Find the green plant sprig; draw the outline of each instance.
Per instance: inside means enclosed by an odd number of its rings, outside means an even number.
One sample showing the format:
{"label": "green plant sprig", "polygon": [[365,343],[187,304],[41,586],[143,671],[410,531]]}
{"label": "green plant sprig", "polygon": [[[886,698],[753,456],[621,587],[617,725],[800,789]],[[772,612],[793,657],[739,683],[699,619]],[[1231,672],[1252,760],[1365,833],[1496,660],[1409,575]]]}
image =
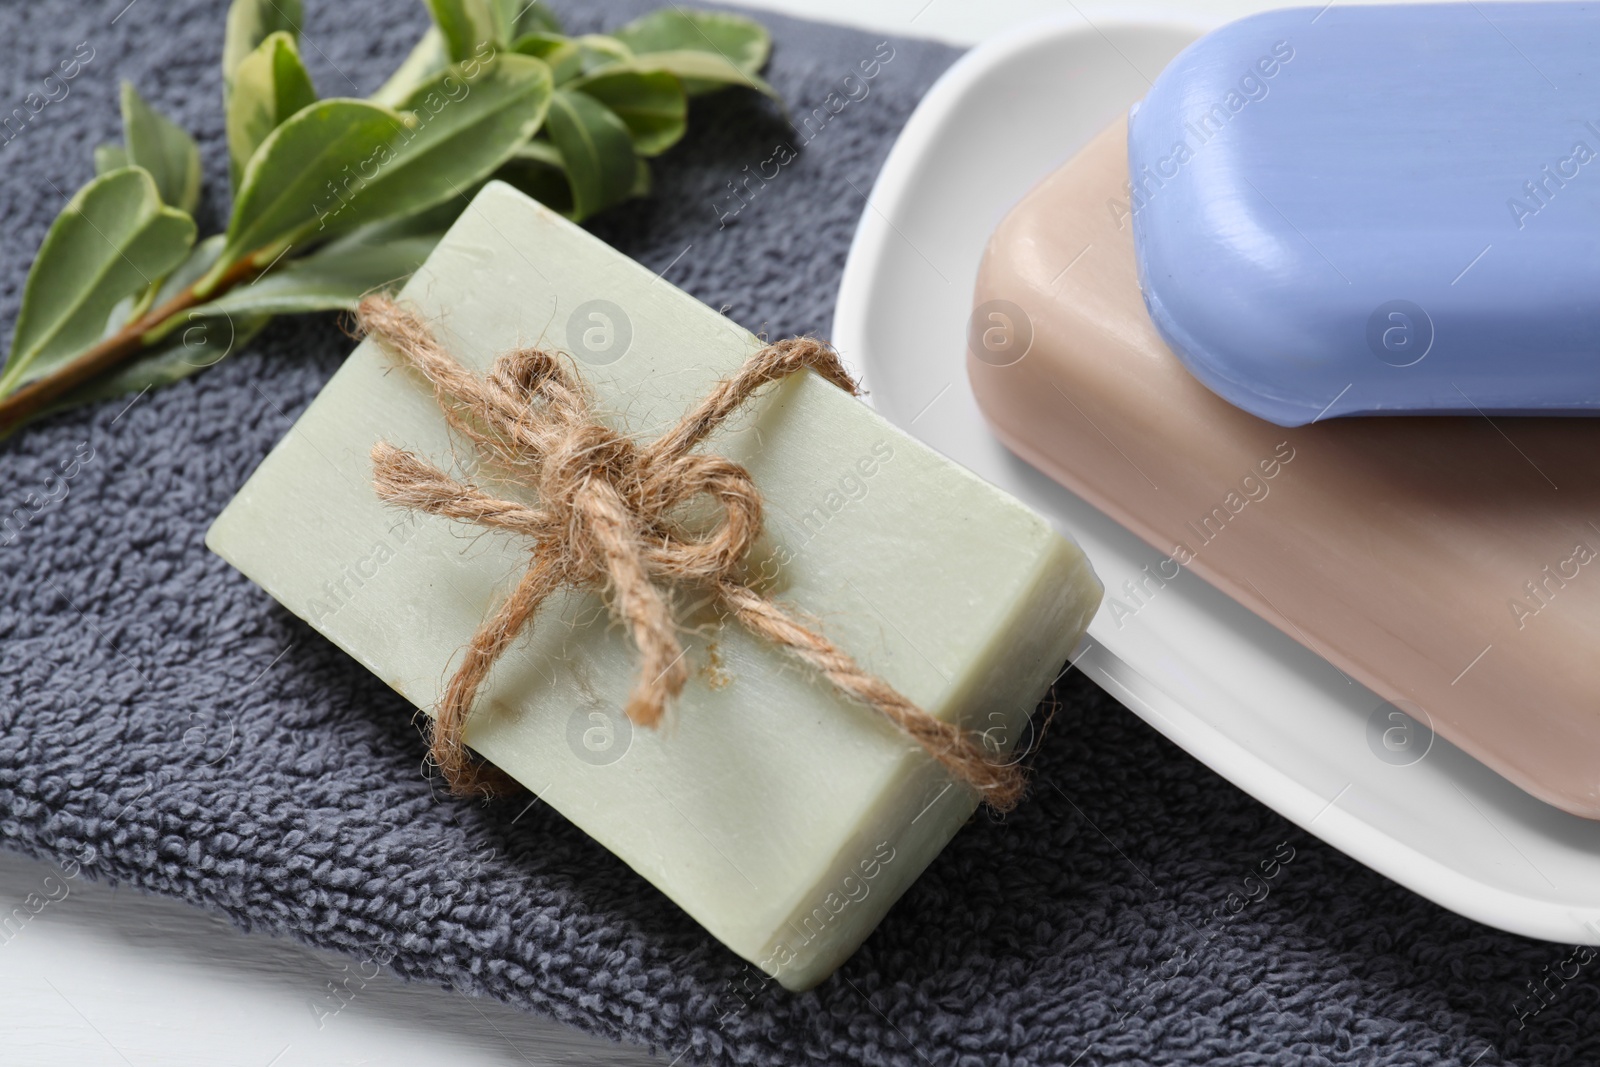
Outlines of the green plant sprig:
{"label": "green plant sprig", "polygon": [[0,436],[43,414],[176,381],[216,362],[254,336],[274,315],[353,308],[366,293],[399,286],[416,270],[476,189],[491,178],[506,179],[577,221],[650,191],[649,161],[685,136],[690,98],[734,86],[777,95],[759,76],[770,54],[770,36],[757,22],[729,14],[671,9],[654,12],[605,35],[566,36],[544,3],[519,0],[425,0],[434,23],[386,83],[370,99],[319,98],[299,54],[301,0],[233,0],[227,18],[222,67],[233,206],[226,231],[200,240],[193,216],[201,193],[201,159],[193,136],[146,103],[128,83],[122,89],[123,143],[95,149],[95,177],[72,197],[46,234],[28,276],[8,358],[0,370]]}

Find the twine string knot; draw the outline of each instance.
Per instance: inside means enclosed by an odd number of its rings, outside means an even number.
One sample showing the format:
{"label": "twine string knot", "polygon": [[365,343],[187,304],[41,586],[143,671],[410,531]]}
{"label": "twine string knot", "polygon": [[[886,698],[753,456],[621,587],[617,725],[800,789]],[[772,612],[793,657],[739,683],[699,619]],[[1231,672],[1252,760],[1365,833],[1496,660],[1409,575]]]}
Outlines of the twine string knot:
{"label": "twine string knot", "polygon": [[853,395],[859,390],[830,347],[810,337],[781,340],[755,352],[662,436],[645,444],[599,421],[588,385],[562,357],[536,348],[518,348],[498,356],[484,378],[477,377],[445,351],[420,315],[379,295],[361,303],[356,321],[426,379],[450,428],[472,445],[483,467],[505,482],[531,490],[537,505],[497,497],[470,480],[459,480],[411,452],[381,441],[372,449],[375,491],[396,506],[526,537],[532,560],[510,593],[474,634],[436,709],[429,757],[457,794],[494,795],[511,783],[507,777],[473,759],[463,740],[467,718],[492,665],[532,621],[543,600],[562,588],[600,589],[640,652],[639,670],[624,710],[633,723],[655,727],[690,675],[666,589],[694,583],[706,588],[746,629],[815,668],[846,696],[879,712],[997,810],[1010,810],[1025,785],[1019,767],[994,763],[966,730],[928,714],[745,580],[745,561],[763,530],[763,498],[748,469],[722,456],[695,449],[764,386],[808,369]]}

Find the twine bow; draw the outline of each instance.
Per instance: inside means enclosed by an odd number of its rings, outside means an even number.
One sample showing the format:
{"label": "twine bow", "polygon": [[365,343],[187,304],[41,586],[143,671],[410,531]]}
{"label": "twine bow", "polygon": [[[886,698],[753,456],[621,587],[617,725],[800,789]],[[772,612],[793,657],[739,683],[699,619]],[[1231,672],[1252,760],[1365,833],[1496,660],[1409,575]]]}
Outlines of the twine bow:
{"label": "twine bow", "polygon": [[[756,352],[662,437],[644,444],[598,421],[586,383],[561,358],[537,348],[519,348],[498,357],[485,377],[479,379],[443,350],[421,316],[382,297],[367,297],[357,310],[360,330],[383,340],[408,365],[425,376],[450,427],[475,447],[481,460],[501,478],[534,491],[538,506],[495,497],[471,482],[459,481],[414,454],[380,441],[372,450],[376,491],[387,503],[521,536],[531,541],[531,563],[509,595],[475,633],[437,708],[429,756],[456,794],[494,795],[510,780],[474,760],[462,741],[467,718],[488,670],[532,620],[544,599],[567,587],[607,591],[610,609],[626,626],[640,653],[639,672],[625,709],[632,722],[653,727],[685,686],[689,671],[663,587],[694,584],[710,591],[745,628],[815,668],[844,695],[879,712],[997,810],[1010,810],[1025,785],[1020,768],[995,764],[966,732],[927,713],[745,581],[742,564],[762,530],[762,495],[744,466],[695,448],[763,386],[808,368],[853,395],[859,390],[829,347],[809,337],[782,340]],[[709,528],[686,526],[679,516],[691,502],[711,502],[721,512]]]}

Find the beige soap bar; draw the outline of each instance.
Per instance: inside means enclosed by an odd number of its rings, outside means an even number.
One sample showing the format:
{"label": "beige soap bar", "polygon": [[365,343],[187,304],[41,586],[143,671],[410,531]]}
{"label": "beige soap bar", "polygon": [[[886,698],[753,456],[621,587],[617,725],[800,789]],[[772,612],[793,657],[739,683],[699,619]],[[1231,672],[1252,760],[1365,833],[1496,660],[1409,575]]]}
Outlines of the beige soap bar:
{"label": "beige soap bar", "polygon": [[[468,730],[468,742],[628,863],[736,952],[795,990],[820,982],[851,953],[974,810],[975,796],[874,713],[846,701],[807,670],[679,594],[694,677],[661,731],[631,727],[620,711],[636,670],[636,650],[594,595],[573,593],[545,606],[534,627],[494,669]],[[1006,752],[1078,641],[1100,600],[1100,586],[1080,551],[1020,504],[890,426],[859,401],[808,373],[771,388],[713,438],[709,447],[749,467],[767,502],[767,543],[755,567],[772,577],[779,597],[813,616],[831,639],[932,714],[965,723]],[[459,455],[427,390],[371,340],[360,346],[210,529],[208,546],[423,709],[435,704],[465,642],[527,564],[527,548],[516,539],[384,507],[371,489],[370,447],[381,438],[447,466]],[[534,341],[573,353],[613,424],[652,438],[762,344],[757,338],[506,185],[489,184],[402,293],[437,325],[456,358],[481,371],[504,349]]]}
{"label": "beige soap bar", "polygon": [[1339,418],[1285,430],[1232,406],[1202,385],[1167,348],[1145,309],[1138,282],[1128,204],[1127,123],[1120,120],[1023,198],[996,230],[978,280],[977,302],[1007,301],[1028,317],[1034,340],[1024,359],[969,360],[973,390],[994,431],[1010,448],[1137,533],[1163,555],[1106,604],[1112,626],[1132,625],[1181,569],[1193,570],[1268,621],[1530,793],[1575,815],[1600,819],[1600,565],[1600,420],[1589,418],[1413,417]]}

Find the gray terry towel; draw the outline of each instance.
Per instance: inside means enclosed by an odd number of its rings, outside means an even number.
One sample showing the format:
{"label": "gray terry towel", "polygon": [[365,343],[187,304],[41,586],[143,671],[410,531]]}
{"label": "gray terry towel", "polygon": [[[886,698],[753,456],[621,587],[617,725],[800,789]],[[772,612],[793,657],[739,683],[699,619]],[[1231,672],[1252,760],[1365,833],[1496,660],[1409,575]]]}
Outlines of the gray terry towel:
{"label": "gray terry towel", "polygon": [[[203,548],[202,532],[351,348],[329,315],[282,321],[219,367],[139,400],[68,413],[0,445],[0,559],[0,833],[8,846],[40,857],[81,859],[90,875],[190,900],[242,925],[389,964],[401,975],[507,1001],[695,1063],[938,1064],[1593,1064],[1600,1061],[1595,965],[1554,946],[1509,937],[1445,913],[1310,838],[1210,773],[1090,686],[1069,676],[1038,759],[1034,798],[1007,820],[975,817],[838,976],[804,996],[765,985],[647,884],[545,806],[481,805],[437,795],[420,773],[422,747],[412,708]],[[695,105],[692,136],[658,163],[656,197],[596,221],[595,232],[743,324],[774,335],[826,330],[849,238],[891,139],[953,51],[899,39],[869,95],[830,118],[795,160],[734,216],[728,186],[795,134],[759,100],[732,95]],[[93,51],[65,98],[49,102],[0,153],[0,315],[9,334],[29,260],[62,199],[90,177],[92,147],[118,137],[116,85],[125,76],[198,135],[207,158],[206,230],[221,227],[227,193],[217,67],[224,6],[219,0],[124,0],[0,3],[0,112],[19,105],[80,44]],[[324,95],[369,92],[400,59],[423,25],[422,5],[408,0],[309,0],[306,54]],[[762,15],[777,35],[771,78],[799,116],[810,114],[882,37]],[[648,5],[623,1],[561,7],[577,28],[611,26]]]}

